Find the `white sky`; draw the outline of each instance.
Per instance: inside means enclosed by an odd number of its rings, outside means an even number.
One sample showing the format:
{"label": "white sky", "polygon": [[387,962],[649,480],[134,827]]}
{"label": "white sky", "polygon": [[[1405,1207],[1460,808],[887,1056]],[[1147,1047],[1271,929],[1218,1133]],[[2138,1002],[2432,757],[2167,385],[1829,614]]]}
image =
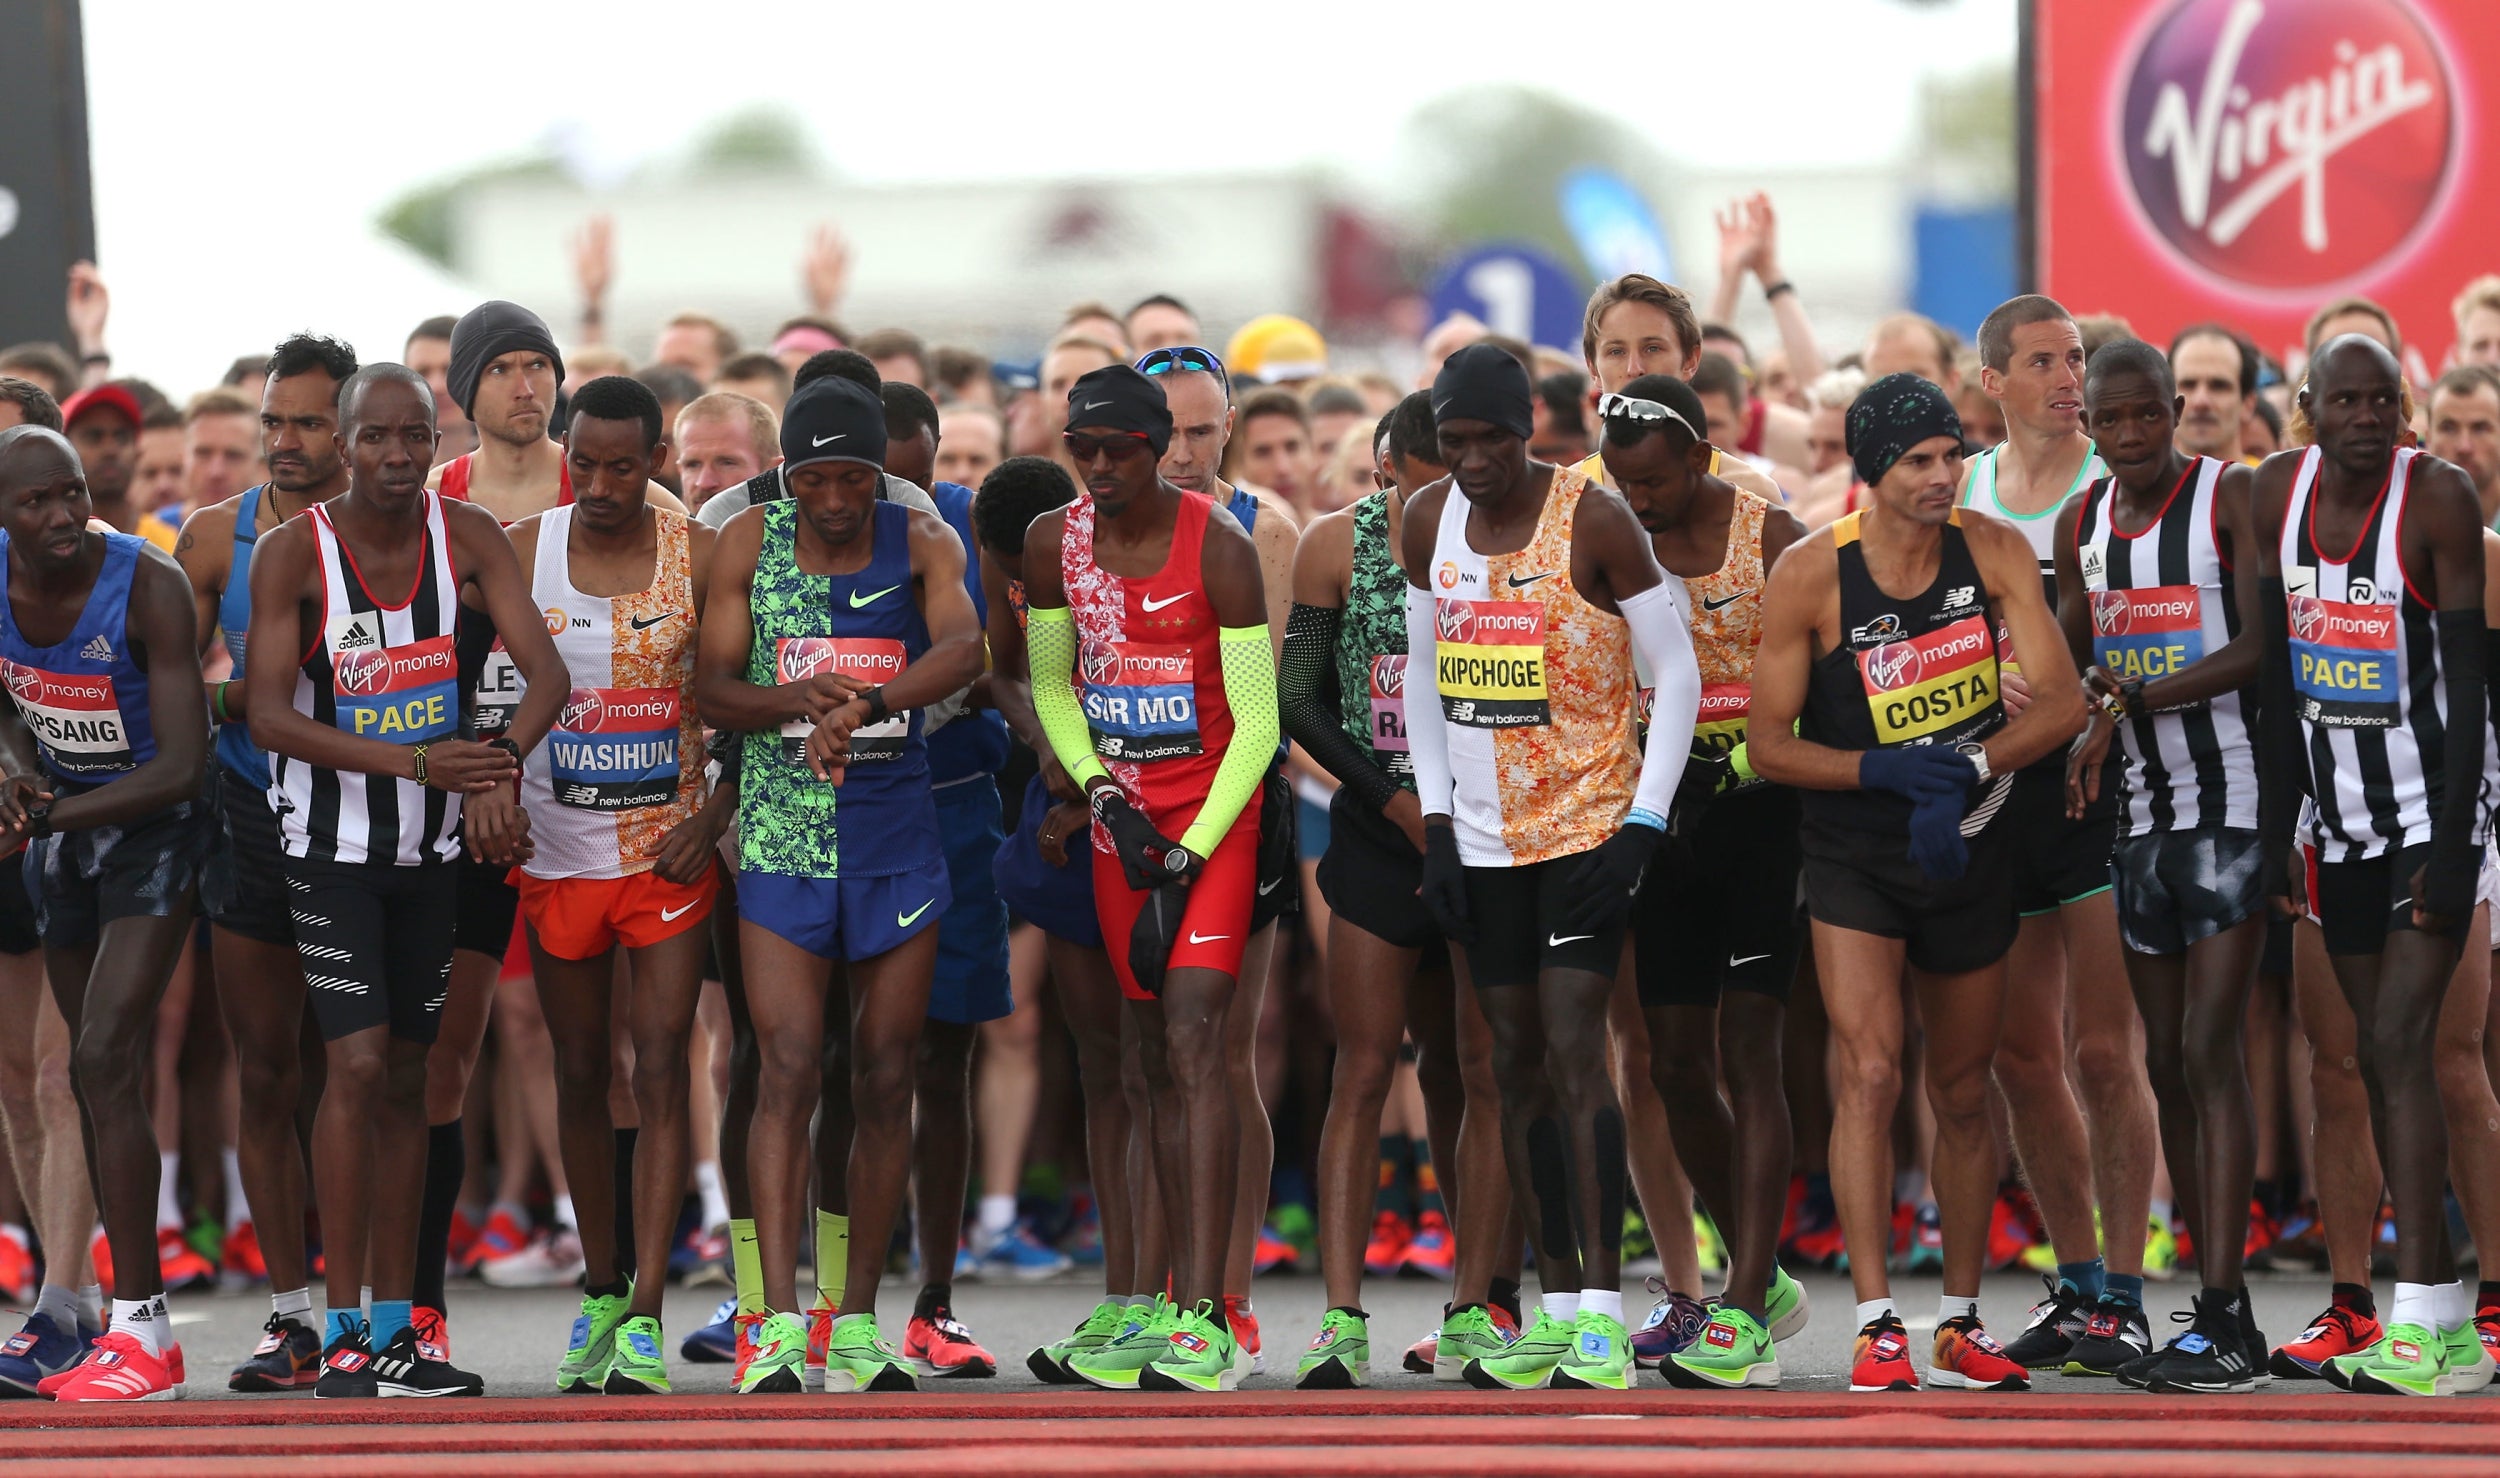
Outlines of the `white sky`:
{"label": "white sky", "polygon": [[[1363,188],[1393,188],[1401,124],[1424,101],[1471,85],[1526,84],[1569,95],[1616,115],[1671,157],[1704,163],[1839,164],[1897,157],[1913,126],[1917,77],[2005,61],[2014,52],[2014,0],[1686,0],[1673,4],[1416,5],[1286,0],[1219,6],[850,3],[767,0],[592,6],[446,0],[406,7],[308,0],[172,7],[159,0],[84,0],[99,262],[115,293],[116,343],[132,348],[140,314],[180,313],[210,297],[324,292],[307,271],[241,283],[244,242],[210,248],[203,240],[285,231],[304,261],[357,257],[378,208],[412,185],[554,139],[595,178],[671,154],[707,122],[777,99],[813,128],[820,153],[846,177],[867,180],[1251,170],[1317,163]],[[1656,62],[1594,70],[1589,58],[1635,58],[1647,48]]]}

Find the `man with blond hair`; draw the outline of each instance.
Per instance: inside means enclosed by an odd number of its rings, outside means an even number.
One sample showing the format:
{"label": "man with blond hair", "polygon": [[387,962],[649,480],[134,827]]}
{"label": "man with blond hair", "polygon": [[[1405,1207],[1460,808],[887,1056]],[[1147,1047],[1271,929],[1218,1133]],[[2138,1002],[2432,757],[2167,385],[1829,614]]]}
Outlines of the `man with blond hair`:
{"label": "man with blond hair", "polygon": [[2470,282],[2455,301],[2452,310],[2457,329],[2457,337],[2450,356],[2455,364],[2500,367],[2500,274],[2486,274]]}
{"label": "man with blond hair", "polygon": [[715,494],[737,486],[779,463],[778,418],[768,406],[754,398],[736,391],[713,391],[688,402],[677,414],[674,431],[683,496],[690,511],[699,513],[704,503]]}

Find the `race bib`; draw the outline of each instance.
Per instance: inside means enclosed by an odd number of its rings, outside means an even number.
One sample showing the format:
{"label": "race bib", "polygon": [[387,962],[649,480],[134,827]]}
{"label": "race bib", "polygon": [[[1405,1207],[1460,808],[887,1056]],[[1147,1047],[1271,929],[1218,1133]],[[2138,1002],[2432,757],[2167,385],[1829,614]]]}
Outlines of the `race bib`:
{"label": "race bib", "polygon": [[1371,746],[1384,772],[1395,778],[1411,776],[1414,770],[1405,727],[1404,685],[1408,658],[1405,654],[1381,654],[1371,660],[1369,674],[1371,726]]}
{"label": "race bib", "polygon": [[2172,675],[2203,658],[2202,593],[2195,585],[2181,585],[2123,590],[2091,591],[2090,604],[2094,633],[2092,648],[2094,662],[2114,679],[2147,681]]}
{"label": "race bib", "polygon": [[1986,716],[1999,700],[1996,646],[1984,616],[1976,614],[1920,636],[1892,641],[1856,652],[1878,746],[1896,746],[1955,731]]}
{"label": "race bib", "polygon": [[[794,637],[779,639],[776,646],[776,669],[779,683],[798,683],[828,671],[870,685],[882,685],[900,676],[909,660],[902,641],[877,638]],[[894,712],[884,719],[852,731],[849,744],[849,763],[891,760],[902,753],[909,736],[909,712]],[[781,725],[784,756],[795,762],[803,762],[805,742],[816,726],[814,720],[802,717]]]}
{"label": "race bib", "polygon": [[2398,722],[2398,612],[2394,605],[2357,604],[2293,594],[2287,598],[2290,647],[2300,717],[2308,723],[2335,728],[2390,728]]}
{"label": "race bib", "polygon": [[335,725],[352,735],[408,745],[444,737],[456,731],[459,716],[457,660],[452,636],[447,634],[394,647],[383,646],[376,615],[366,612],[333,619],[328,643],[333,654]]}
{"label": "race bib", "polygon": [[513,722],[525,685],[503,642],[498,637],[488,652],[480,676],[472,708],[472,730],[481,737],[506,732]]}
{"label": "race bib", "polygon": [[671,803],[677,796],[680,774],[680,694],[670,689],[611,689],[574,687],[546,740],[554,798],[561,804],[596,811],[618,811]]}
{"label": "race bib", "polygon": [[1443,598],[1436,605],[1436,685],[1447,721],[1470,727],[1495,729],[1547,725],[1551,719],[1545,666],[1545,608],[1542,603]]}
{"label": "race bib", "polygon": [[0,675],[26,724],[40,744],[52,769],[65,776],[108,775],[136,768],[131,742],[109,674],[61,674],[13,661],[0,661]]}
{"label": "race bib", "polygon": [[1143,762],[1198,755],[1203,749],[1195,706],[1194,657],[1188,644],[1118,643],[1087,639],[1079,645],[1078,676],[1083,709],[1097,753],[1104,759]]}

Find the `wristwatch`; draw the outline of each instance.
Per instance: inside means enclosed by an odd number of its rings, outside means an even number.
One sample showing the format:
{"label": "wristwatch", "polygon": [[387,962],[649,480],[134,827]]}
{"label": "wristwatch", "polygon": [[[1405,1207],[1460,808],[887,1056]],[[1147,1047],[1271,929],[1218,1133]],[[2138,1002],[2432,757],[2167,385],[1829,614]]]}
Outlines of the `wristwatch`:
{"label": "wristwatch", "polygon": [[525,765],[525,758],[516,742],[506,735],[498,735],[484,741],[487,746],[502,750],[510,756],[517,767]]}
{"label": "wristwatch", "polygon": [[2125,712],[2139,712],[2143,710],[2143,697],[2144,679],[2136,676],[2120,680],[2118,698]]}
{"label": "wristwatch", "polygon": [[1991,768],[1983,745],[1977,742],[1965,742],[1955,746],[1955,752],[1968,759],[1976,770],[1976,784],[1986,784],[1991,777]]}
{"label": "wristwatch", "polygon": [[1108,783],[1102,786],[1092,788],[1087,795],[1087,805],[1097,820],[1104,820],[1106,807],[1115,799],[1125,800],[1124,793],[1116,783]]}
{"label": "wristwatch", "polygon": [[420,742],[412,748],[413,764],[413,781],[421,786],[425,785],[427,780],[427,760],[428,742]]}
{"label": "wristwatch", "polygon": [[35,801],[24,807],[27,820],[27,835],[30,840],[49,838],[55,834],[50,817],[51,803],[47,801]]}
{"label": "wristwatch", "polygon": [[1185,847],[1175,845],[1162,858],[1164,868],[1176,878],[1185,878],[1196,860],[1193,854]]}
{"label": "wristwatch", "polygon": [[879,722],[887,718],[890,712],[883,696],[882,684],[865,689],[859,696],[868,706],[870,723]]}

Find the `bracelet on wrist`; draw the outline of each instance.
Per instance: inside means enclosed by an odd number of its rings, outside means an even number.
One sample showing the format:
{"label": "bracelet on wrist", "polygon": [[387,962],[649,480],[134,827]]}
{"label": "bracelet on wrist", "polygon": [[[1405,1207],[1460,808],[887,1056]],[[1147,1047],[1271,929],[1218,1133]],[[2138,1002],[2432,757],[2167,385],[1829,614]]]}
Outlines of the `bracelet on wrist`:
{"label": "bracelet on wrist", "polygon": [[1773,300],[1785,293],[1794,293],[1796,289],[1792,280],[1782,278],[1777,281],[1764,285],[1763,296],[1766,302]]}

